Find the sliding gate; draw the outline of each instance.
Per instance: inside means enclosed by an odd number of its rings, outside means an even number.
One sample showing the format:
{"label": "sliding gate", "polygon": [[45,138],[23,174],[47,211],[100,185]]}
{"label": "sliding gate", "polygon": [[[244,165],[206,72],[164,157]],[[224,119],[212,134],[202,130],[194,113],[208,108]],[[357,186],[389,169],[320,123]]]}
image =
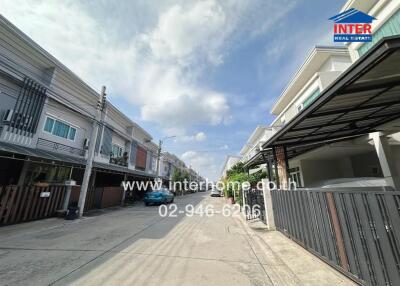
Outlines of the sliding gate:
{"label": "sliding gate", "polygon": [[276,190],[272,191],[273,210],[277,229],[348,276],[359,282],[369,285],[400,285],[400,192],[385,191],[381,188],[374,188],[309,189],[305,190],[287,191]]}

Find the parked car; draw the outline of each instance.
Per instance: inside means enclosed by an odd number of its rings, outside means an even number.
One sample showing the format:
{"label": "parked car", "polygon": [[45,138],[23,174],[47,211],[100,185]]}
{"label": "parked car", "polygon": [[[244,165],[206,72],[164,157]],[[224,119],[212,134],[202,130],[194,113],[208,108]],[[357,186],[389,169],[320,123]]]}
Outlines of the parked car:
{"label": "parked car", "polygon": [[150,192],[146,192],[143,199],[146,205],[147,206],[153,204],[157,205],[169,203],[173,203],[174,201],[174,194],[171,192],[166,188],[162,188],[158,190],[154,190]]}
{"label": "parked car", "polygon": [[358,178],[345,178],[333,179],[320,182],[310,187],[325,188],[339,188],[344,187],[342,188],[349,187],[383,187],[388,186],[388,185],[384,178],[374,177],[360,177]]}
{"label": "parked car", "polygon": [[211,197],[221,197],[221,193],[217,188],[213,187],[210,194]]}

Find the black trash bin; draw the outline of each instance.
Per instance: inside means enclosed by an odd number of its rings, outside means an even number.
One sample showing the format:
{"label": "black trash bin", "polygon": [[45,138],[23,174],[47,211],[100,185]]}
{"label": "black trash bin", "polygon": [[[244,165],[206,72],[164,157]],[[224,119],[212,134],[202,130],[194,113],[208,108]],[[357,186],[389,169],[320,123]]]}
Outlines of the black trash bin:
{"label": "black trash bin", "polygon": [[65,219],[68,220],[74,220],[78,218],[79,216],[79,207],[75,204],[71,205],[70,205],[67,210]]}

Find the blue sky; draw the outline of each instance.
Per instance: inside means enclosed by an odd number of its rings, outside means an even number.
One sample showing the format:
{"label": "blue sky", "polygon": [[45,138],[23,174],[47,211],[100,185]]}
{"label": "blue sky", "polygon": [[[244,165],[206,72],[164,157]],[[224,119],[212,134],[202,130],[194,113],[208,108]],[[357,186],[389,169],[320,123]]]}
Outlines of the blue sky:
{"label": "blue sky", "polygon": [[155,140],[170,135],[177,135],[177,139],[166,141],[165,148],[181,157],[186,163],[211,179],[217,179],[226,155],[237,154],[256,126],[269,124],[273,120],[269,110],[310,49],[317,44],[332,45],[332,25],[328,18],[338,13],[345,1],[295,0],[264,0],[146,1],[94,1],[42,1],[0,0],[1,13],[12,22],[96,89],[106,84],[110,101],[152,134]]}

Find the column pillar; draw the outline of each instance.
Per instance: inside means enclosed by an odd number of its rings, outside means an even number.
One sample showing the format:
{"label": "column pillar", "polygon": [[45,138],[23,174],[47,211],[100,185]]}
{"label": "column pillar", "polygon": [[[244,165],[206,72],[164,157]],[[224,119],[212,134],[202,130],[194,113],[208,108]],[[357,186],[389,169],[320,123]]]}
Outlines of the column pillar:
{"label": "column pillar", "polygon": [[[122,189],[123,187],[122,193],[123,191],[121,201],[121,206],[124,206],[125,204],[126,193],[126,189],[122,186],[122,182],[121,185]],[[128,179],[126,172],[124,175],[124,182],[126,183]]]}
{"label": "column pillar", "polygon": [[263,197],[264,201],[265,213],[266,221],[268,230],[276,230],[275,222],[274,217],[272,201],[271,191],[269,187],[269,182],[266,178],[262,180],[263,192]]}
{"label": "column pillar", "polygon": [[380,132],[370,133],[370,138],[372,138],[374,143],[377,154],[381,167],[385,180],[389,186],[392,186],[395,190],[400,191],[400,180],[399,173],[397,169],[395,160],[390,148],[388,141],[388,139],[384,133]]}
{"label": "column pillar", "polygon": [[278,181],[279,183],[279,187],[282,189],[288,189],[289,185],[288,183],[289,181],[289,169],[287,157],[285,147],[283,146],[276,146],[278,147],[274,147],[276,160],[277,167],[277,171],[279,175]]}
{"label": "column pillar", "polygon": [[66,211],[67,211],[69,203],[72,190],[72,187],[76,185],[76,181],[72,180],[67,180],[66,182],[65,180],[66,191],[65,198],[64,196],[63,209],[61,210]]}

